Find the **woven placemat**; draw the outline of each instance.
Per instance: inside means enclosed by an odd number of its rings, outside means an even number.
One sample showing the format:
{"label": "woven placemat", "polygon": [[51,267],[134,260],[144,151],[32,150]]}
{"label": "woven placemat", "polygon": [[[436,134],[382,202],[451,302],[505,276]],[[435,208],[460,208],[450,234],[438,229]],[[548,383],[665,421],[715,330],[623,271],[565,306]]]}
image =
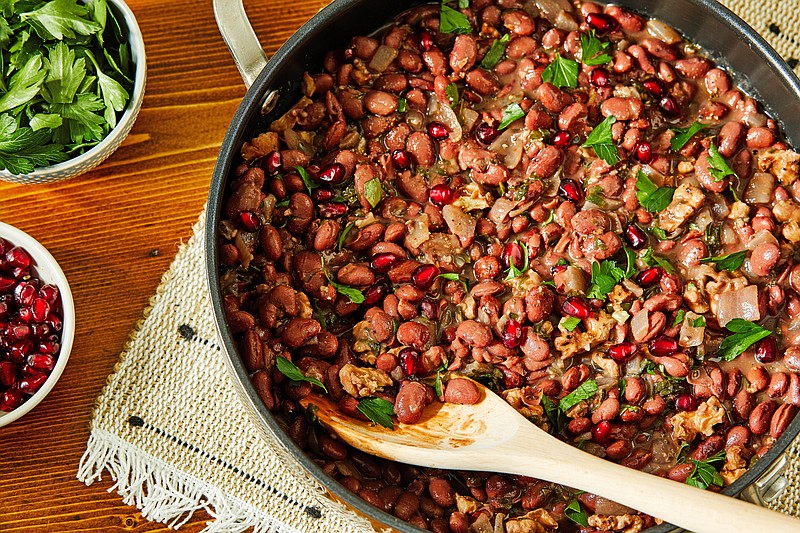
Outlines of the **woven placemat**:
{"label": "woven placemat", "polygon": [[[246,414],[223,363],[204,275],[204,216],[200,217],[189,242],[181,247],[126,348],[97,403],[86,452],[81,460],[77,477],[89,485],[107,470],[124,502],[138,507],[146,518],[177,528],[186,523],[195,511],[205,508],[212,517],[205,531],[218,533],[251,530],[257,532],[374,532],[368,521],[325,496],[324,488],[288,456],[276,441],[263,439]],[[724,2],[767,38],[796,70],[800,51],[798,2],[785,0],[729,0]],[[770,507],[800,517],[800,441],[796,441],[789,452],[788,487]]]}

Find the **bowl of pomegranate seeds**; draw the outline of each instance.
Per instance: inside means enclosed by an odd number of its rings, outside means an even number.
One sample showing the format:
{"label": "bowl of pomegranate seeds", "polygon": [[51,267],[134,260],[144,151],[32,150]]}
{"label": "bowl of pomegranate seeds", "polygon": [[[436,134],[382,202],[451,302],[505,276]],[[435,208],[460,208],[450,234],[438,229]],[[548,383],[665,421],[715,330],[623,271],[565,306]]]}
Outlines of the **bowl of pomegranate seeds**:
{"label": "bowl of pomegranate seeds", "polygon": [[46,248],[29,235],[14,227],[0,222],[0,427],[11,423],[30,411],[52,390],[66,366],[74,338],[74,305],[68,282],[61,268]]}

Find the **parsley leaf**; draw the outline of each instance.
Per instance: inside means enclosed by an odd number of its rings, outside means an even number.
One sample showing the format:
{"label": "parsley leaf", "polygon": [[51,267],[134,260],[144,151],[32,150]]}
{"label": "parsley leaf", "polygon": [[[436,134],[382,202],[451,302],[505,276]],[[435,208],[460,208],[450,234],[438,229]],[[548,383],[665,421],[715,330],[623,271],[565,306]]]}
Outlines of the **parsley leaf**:
{"label": "parsley leaf", "polygon": [[499,40],[495,39],[479,65],[486,69],[493,69],[505,54],[506,46],[510,39],[510,35],[505,33]]}
{"label": "parsley leaf", "polygon": [[706,490],[712,484],[722,488],[724,480],[712,463],[717,463],[723,461],[726,456],[724,451],[704,460],[700,461],[692,459],[690,463],[694,464],[694,468],[690,475],[686,479],[685,484]]}
{"label": "parsley leaf", "polygon": [[454,108],[458,104],[459,100],[459,94],[458,89],[455,83],[451,82],[445,88],[445,93],[449,101],[450,108]]}
{"label": "parsley leaf", "polygon": [[340,235],[337,243],[337,247],[340,252],[345,242],[347,236],[352,229],[355,225],[355,222],[350,222],[344,229],[341,235]]}
{"label": "parsley leaf", "polygon": [[444,33],[469,34],[473,32],[468,18],[462,13],[444,4],[441,4],[440,9],[440,25],[439,32]]}
{"label": "parsley leaf", "polygon": [[563,58],[560,54],[556,53],[552,61],[545,69],[542,73],[542,77],[543,81],[551,83],[559,88],[568,87],[572,88],[577,87],[578,79],[579,64],[573,60]]}
{"label": "parsley leaf", "polygon": [[563,317],[560,323],[561,326],[568,331],[572,331],[581,323],[581,319],[574,317]]}
{"label": "parsley leaf", "polygon": [[42,167],[67,160],[67,156],[63,151],[63,146],[56,144],[47,144],[48,132],[44,130],[35,131],[31,128],[26,127],[18,128],[14,119],[9,115],[0,115],[0,169],[4,168],[13,174],[26,174],[32,172],[36,166]]}
{"label": "parsley leaf", "polygon": [[551,424],[553,429],[553,433],[560,433],[564,428],[566,424],[566,418],[560,410],[558,405],[549,397],[542,393],[540,397],[540,403]]}
{"label": "parsley leaf", "polygon": [[502,130],[506,128],[515,121],[524,117],[525,113],[522,109],[518,103],[514,103],[509,105],[503,110],[503,114],[502,119],[498,127],[498,130]]}
{"label": "parsley leaf", "polygon": [[700,316],[693,320],[692,325],[692,326],[696,328],[705,327],[707,326],[704,316]]}
{"label": "parsley leaf", "polygon": [[565,413],[570,409],[579,403],[592,397],[599,389],[597,382],[594,380],[588,380],[583,383],[573,391],[564,397],[559,402],[559,409]]}
{"label": "parsley leaf", "polygon": [[694,135],[705,128],[705,125],[695,121],[692,125],[687,128],[671,128],[678,134],[670,140],[671,147],[673,151],[678,151],[688,143]]}
{"label": "parsley leaf", "polygon": [[736,176],[735,172],[730,167],[718,151],[716,146],[713,142],[709,145],[708,152],[708,169],[717,182],[722,180],[727,176]]}
{"label": "parsley leaf", "polygon": [[624,273],[624,278],[628,279],[634,276],[637,272],[636,263],[637,255],[635,251],[630,249],[623,245],[623,249],[626,256],[627,265],[626,269]]}
{"label": "parsley leaf", "polygon": [[588,516],[583,510],[577,498],[573,498],[564,510],[564,514],[572,521],[584,527],[588,527]]}
{"label": "parsley leaf", "polygon": [[42,69],[43,63],[42,56],[37,54],[30,57],[22,68],[13,75],[9,81],[8,90],[0,99],[0,112],[8,111],[27,103],[35,97],[46,76],[46,71]]}
{"label": "parsley leaf", "polygon": [[368,181],[364,185],[364,195],[369,204],[374,208],[379,204],[382,199],[382,188],[380,179],[376,177]]}
{"label": "parsley leaf", "polygon": [[88,19],[89,8],[72,0],[52,0],[36,10],[20,14],[20,20],[29,22],[39,36],[43,39],[49,39],[62,40],[66,37],[72,39],[79,35],[88,36],[96,33],[102,29],[100,24]]}
{"label": "parsley leaf", "polygon": [[407,109],[407,100],[404,98],[398,98],[398,104],[397,109],[398,113],[405,113]]}
{"label": "parsley leaf", "polygon": [[395,415],[393,405],[388,401],[381,398],[373,397],[368,397],[359,401],[357,408],[361,413],[374,423],[390,429],[394,430],[394,425],[391,417]]}
{"label": "parsley leaf", "polygon": [[312,179],[308,173],[303,167],[298,165],[299,166],[295,166],[295,169],[300,176],[308,191],[309,195],[312,195],[312,190],[320,186]]}
{"label": "parsley leaf", "polygon": [[677,326],[683,323],[686,313],[687,312],[683,309],[679,309],[676,314],[673,323],[673,327]]}
{"label": "parsley leaf", "polygon": [[604,160],[608,165],[615,165],[620,159],[617,149],[613,142],[611,127],[616,122],[616,118],[611,114],[595,127],[587,137],[582,147],[586,148],[590,147],[593,148],[597,156]]}
{"label": "parsley leaf", "polygon": [[589,290],[586,295],[587,298],[591,298],[604,299],[625,276],[626,272],[621,269],[612,261],[607,260],[599,263],[595,261],[591,266],[591,285]]}
{"label": "parsley leaf", "polygon": [[725,325],[726,329],[734,334],[727,337],[722,341],[716,354],[721,359],[731,361],[740,355],[751,346],[762,339],[768,337],[772,332],[746,320],[738,318],[734,318]]}
{"label": "parsley leaf", "polygon": [[111,77],[103,73],[93,55],[87,50],[86,54],[95,67],[98,80],[98,84],[103,100],[105,106],[104,117],[110,128],[114,128],[117,124],[116,113],[124,110],[127,102],[130,97],[128,93],[121,84]]}
{"label": "parsley leaf", "polygon": [[306,381],[323,389],[326,393],[328,392],[324,384],[319,380],[317,378],[304,375],[300,369],[290,361],[288,359],[278,356],[275,360],[276,366],[279,372],[280,372],[289,379],[294,382],[299,382]]}
{"label": "parsley leaf", "polygon": [[528,270],[529,266],[529,253],[527,247],[524,243],[518,242],[522,250],[523,256],[523,264],[519,267],[514,263],[513,257],[509,256],[509,270],[507,275],[505,279],[510,280],[518,277]]}
{"label": "parsley leaf", "polygon": [[747,254],[747,250],[744,250],[721,256],[702,258],[699,262],[704,263],[714,262],[717,270],[722,270],[733,271],[741,267]]}
{"label": "parsley leaf", "polygon": [[640,205],[648,211],[653,213],[662,212],[671,202],[676,188],[666,187],[657,187],[641,169],[637,175],[636,187],[637,189],[636,195]]}
{"label": "parsley leaf", "polygon": [[661,266],[666,272],[670,273],[674,273],[675,269],[673,265],[665,258],[654,254],[653,247],[649,247],[642,256],[641,258],[643,262],[649,266]]}
{"label": "parsley leaf", "polygon": [[605,52],[611,44],[606,41],[602,41],[597,38],[594,30],[590,30],[589,34],[581,34],[580,37],[582,52],[581,56],[583,64],[590,66],[602,65],[607,63],[612,60],[612,56]]}

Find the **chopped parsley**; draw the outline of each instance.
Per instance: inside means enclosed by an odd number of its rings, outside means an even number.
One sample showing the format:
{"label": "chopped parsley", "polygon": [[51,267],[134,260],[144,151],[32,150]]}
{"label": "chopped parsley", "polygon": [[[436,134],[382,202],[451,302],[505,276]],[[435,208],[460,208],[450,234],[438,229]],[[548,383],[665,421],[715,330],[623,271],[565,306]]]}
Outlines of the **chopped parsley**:
{"label": "chopped parsley", "polygon": [[700,263],[707,263],[711,262],[715,263],[716,269],[719,270],[733,271],[741,267],[747,254],[747,250],[744,250],[721,256],[709,257],[700,259]]}
{"label": "chopped parsley", "polygon": [[582,508],[577,498],[573,497],[569,504],[564,508],[564,514],[572,521],[584,527],[588,527],[589,526],[587,514]]}
{"label": "chopped parsley", "polygon": [[735,172],[734,172],[719,152],[715,144],[712,142],[708,149],[708,169],[717,182],[722,180],[728,176],[736,176]]}
{"label": "chopped parsley", "polygon": [[459,99],[459,92],[457,87],[455,83],[451,82],[445,88],[445,93],[449,101],[450,107],[453,108],[458,105]]}
{"label": "chopped parsley", "polygon": [[320,186],[313,180],[305,169],[301,166],[295,166],[295,170],[297,171],[306,187],[310,196],[312,194],[312,190]]}
{"label": "chopped parsley", "polygon": [[573,88],[578,86],[578,80],[579,64],[573,60],[563,58],[560,54],[556,53],[551,63],[545,69],[542,73],[542,77],[543,81],[551,83],[557,87],[561,88],[568,87]]}
{"label": "chopped parsley", "polygon": [[373,208],[377,206],[382,199],[382,188],[380,179],[376,177],[368,181],[364,185],[364,197]]}
{"label": "chopped parsley", "polygon": [[365,298],[362,292],[356,288],[333,281],[329,275],[323,260],[322,263],[322,269],[328,282],[336,291],[349,299],[352,303],[360,304],[364,302]]}
{"label": "chopped parsley", "polygon": [[583,383],[573,391],[564,397],[559,402],[559,409],[565,413],[570,409],[582,401],[589,399],[595,395],[599,388],[597,382],[594,380],[588,380]]}
{"label": "chopped parsley", "polygon": [[277,370],[293,382],[308,382],[321,388],[327,393],[328,392],[324,384],[319,380],[317,378],[304,375],[300,369],[288,359],[278,356],[275,360]]}
{"label": "chopped parsley", "polygon": [[582,147],[587,148],[593,148],[597,156],[604,160],[608,165],[614,165],[621,160],[616,147],[613,142],[612,129],[612,125],[616,122],[616,118],[611,114],[595,127],[587,137]]}
{"label": "chopped parsley", "polygon": [[568,331],[572,331],[581,323],[581,319],[574,317],[563,317],[560,323],[561,326]]}
{"label": "chopped parsley", "polygon": [[469,19],[462,13],[450,7],[443,3],[440,7],[440,25],[439,30],[441,33],[472,34],[472,28]]}
{"label": "chopped parsley", "polygon": [[341,252],[343,246],[346,240],[346,238],[349,233],[355,225],[355,222],[350,222],[344,229],[339,238],[337,244],[337,249]]}
{"label": "chopped parsley", "polygon": [[676,314],[673,323],[673,327],[677,326],[683,323],[684,319],[685,319],[686,311],[683,309],[679,309]]}
{"label": "chopped parsley", "polygon": [[691,463],[694,464],[694,468],[684,483],[704,490],[713,485],[723,487],[724,480],[712,463],[718,463],[724,460],[727,455],[722,451],[717,454],[703,461],[691,460]]}
{"label": "chopped parsley", "polygon": [[626,271],[616,265],[614,261],[606,260],[598,263],[594,261],[591,266],[591,283],[590,288],[586,295],[587,298],[591,298],[604,299],[614,288],[620,281],[626,277]]}
{"label": "chopped parsley", "polygon": [[768,337],[772,332],[744,319],[734,318],[725,325],[725,328],[734,334],[725,338],[720,345],[716,355],[720,359],[731,361],[740,355],[751,346],[764,338]]}
{"label": "chopped parsley", "polygon": [[510,35],[505,33],[499,40],[495,39],[487,52],[481,62],[481,67],[488,69],[493,69],[505,54],[506,46],[510,39]]}
{"label": "chopped parsley", "polygon": [[376,397],[368,397],[359,401],[357,409],[372,422],[378,425],[394,430],[394,425],[391,417],[395,415],[392,403],[384,399]]}
{"label": "chopped parsley", "polygon": [[608,41],[602,41],[597,38],[594,30],[590,30],[589,34],[581,34],[580,39],[582,52],[581,56],[583,64],[590,66],[602,65],[609,62],[614,58],[606,52],[610,45]]}
{"label": "chopped parsley", "polygon": [[502,130],[506,128],[515,121],[524,117],[525,113],[517,102],[509,105],[503,110],[503,114],[502,119],[498,127],[498,130]]}
{"label": "chopped parsley", "polygon": [[671,139],[670,142],[672,150],[677,152],[689,142],[693,136],[705,128],[706,126],[698,122],[695,122],[687,128],[671,128],[676,132],[676,136]]}
{"label": "chopped parsley", "polygon": [[653,213],[662,212],[671,202],[676,188],[666,187],[659,187],[654,184],[644,172],[640,170],[637,175],[636,188],[636,196],[641,206],[649,212]]}
{"label": "chopped parsley", "polygon": [[641,258],[643,262],[649,266],[660,266],[668,273],[675,273],[675,268],[667,259],[657,255],[655,255],[652,247],[648,247],[648,248],[642,256]]}

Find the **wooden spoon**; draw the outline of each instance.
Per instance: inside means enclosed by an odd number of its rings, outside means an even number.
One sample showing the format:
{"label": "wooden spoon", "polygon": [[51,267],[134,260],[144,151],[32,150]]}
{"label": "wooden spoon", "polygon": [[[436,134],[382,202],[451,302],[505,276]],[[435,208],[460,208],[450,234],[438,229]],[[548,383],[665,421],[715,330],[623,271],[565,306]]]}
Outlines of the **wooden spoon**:
{"label": "wooden spoon", "polygon": [[730,497],[621,466],[577,449],[551,436],[526,419],[500,397],[477,383],[482,399],[474,406],[435,402],[427,407],[420,422],[412,425],[397,423],[392,430],[344,415],[330,398],[313,395],[302,401],[304,407],[313,404],[319,408],[316,414],[320,422],[353,446],[370,454],[404,463],[442,469],[471,470],[524,475],[600,495],[696,533],[743,532],[800,533],[800,520]]}

